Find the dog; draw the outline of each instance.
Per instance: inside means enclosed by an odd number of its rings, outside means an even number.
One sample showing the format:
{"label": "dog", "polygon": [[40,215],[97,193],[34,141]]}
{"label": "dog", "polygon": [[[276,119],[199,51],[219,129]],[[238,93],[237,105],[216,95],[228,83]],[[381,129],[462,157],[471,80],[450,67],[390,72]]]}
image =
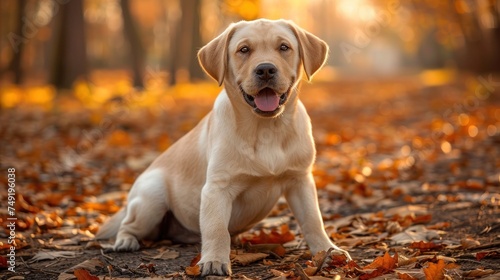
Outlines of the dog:
{"label": "dog", "polygon": [[316,153],[312,135],[310,119],[303,104],[298,98],[298,86],[304,72],[308,81],[325,63],[328,52],[328,45],[316,36],[299,27],[291,21],[259,19],[254,21],[243,21],[231,24],[224,32],[199,50],[198,59],[205,72],[224,87],[216,99],[212,111],[201,120],[199,124],[157,158],[137,179],[129,192],[127,205],[102,226],[96,236],[98,240],[117,237],[112,249],[116,251],[134,251],[140,248],[139,240],[158,237],[160,233],[173,241],[189,243],[201,241],[201,258],[199,262],[202,276],[213,275],[231,275],[230,256],[231,237],[248,230],[268,215],[280,196],[284,195],[298,223],[312,253],[332,248],[352,260],[348,252],[334,245],[326,234],[320,212],[312,169]]}

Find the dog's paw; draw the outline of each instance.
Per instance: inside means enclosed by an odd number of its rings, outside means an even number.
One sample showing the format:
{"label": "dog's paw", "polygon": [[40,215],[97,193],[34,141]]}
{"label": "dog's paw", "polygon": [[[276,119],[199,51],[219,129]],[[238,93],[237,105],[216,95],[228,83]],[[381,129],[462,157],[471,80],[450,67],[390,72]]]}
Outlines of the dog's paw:
{"label": "dog's paw", "polygon": [[118,236],[113,248],[114,251],[136,251],[140,249],[140,245],[137,239],[133,236],[129,234],[122,234]]}
{"label": "dog's paw", "polygon": [[200,264],[201,268],[201,276],[204,277],[210,275],[228,276],[232,274],[230,263],[225,263],[218,261],[209,261],[202,264]]}

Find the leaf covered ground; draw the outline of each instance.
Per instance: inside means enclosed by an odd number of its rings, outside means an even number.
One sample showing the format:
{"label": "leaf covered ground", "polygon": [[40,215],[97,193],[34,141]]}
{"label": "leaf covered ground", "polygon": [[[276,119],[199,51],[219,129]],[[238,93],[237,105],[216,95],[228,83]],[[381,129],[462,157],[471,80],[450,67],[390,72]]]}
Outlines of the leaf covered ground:
{"label": "leaf covered ground", "polygon": [[[326,253],[310,256],[297,226],[284,201],[280,201],[269,218],[236,240],[231,256],[235,278],[266,279],[278,278],[298,279],[343,278],[366,279],[500,279],[500,77],[457,75],[448,82],[437,85],[422,74],[395,79],[326,81],[303,85],[300,95],[311,116],[318,153],[314,172],[326,230],[336,244],[350,252],[354,261],[348,262],[341,256]],[[200,272],[196,264],[200,245],[176,245],[166,241],[145,243],[138,253],[106,253],[108,243],[94,241],[93,237],[101,223],[122,206],[133,181],[156,156],[189,130],[208,112],[219,89],[211,84],[187,84],[169,88],[153,84],[141,92],[133,91],[125,80],[102,84],[78,83],[70,93],[56,96],[50,87],[3,87],[1,93],[0,138],[1,231],[0,274],[3,279],[70,279],[193,278]],[[9,271],[9,220],[17,217],[15,231],[15,273]],[[8,168],[15,168],[15,192],[9,204],[8,181]],[[8,211],[10,205],[15,207],[14,215]]]}

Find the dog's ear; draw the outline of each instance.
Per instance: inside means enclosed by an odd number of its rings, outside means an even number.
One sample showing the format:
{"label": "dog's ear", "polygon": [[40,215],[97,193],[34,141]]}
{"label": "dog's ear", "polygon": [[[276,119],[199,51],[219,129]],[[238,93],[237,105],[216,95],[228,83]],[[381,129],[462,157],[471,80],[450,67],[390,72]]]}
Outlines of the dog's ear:
{"label": "dog's ear", "polygon": [[203,69],[207,74],[218,82],[219,86],[223,83],[228,61],[227,50],[230,38],[234,32],[234,24],[231,24],[225,31],[206,45],[199,50],[198,55],[198,59],[200,64]]}
{"label": "dog's ear", "polygon": [[305,72],[308,80],[310,81],[315,73],[323,66],[326,61],[328,54],[329,47],[325,42],[314,35],[297,26],[297,25],[290,21],[287,21],[287,23],[295,34],[298,40],[300,57],[302,61]]}

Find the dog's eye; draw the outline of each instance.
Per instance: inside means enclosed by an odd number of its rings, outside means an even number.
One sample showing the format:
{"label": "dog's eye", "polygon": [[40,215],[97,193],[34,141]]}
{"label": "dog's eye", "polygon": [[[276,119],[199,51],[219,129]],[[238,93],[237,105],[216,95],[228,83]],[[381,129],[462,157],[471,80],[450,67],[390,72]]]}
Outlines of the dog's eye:
{"label": "dog's eye", "polygon": [[238,50],[242,53],[248,53],[249,52],[249,48],[245,46],[241,48]]}
{"label": "dog's eye", "polygon": [[289,50],[289,46],[288,46],[285,44],[281,44],[280,49],[281,51],[285,51]]}

